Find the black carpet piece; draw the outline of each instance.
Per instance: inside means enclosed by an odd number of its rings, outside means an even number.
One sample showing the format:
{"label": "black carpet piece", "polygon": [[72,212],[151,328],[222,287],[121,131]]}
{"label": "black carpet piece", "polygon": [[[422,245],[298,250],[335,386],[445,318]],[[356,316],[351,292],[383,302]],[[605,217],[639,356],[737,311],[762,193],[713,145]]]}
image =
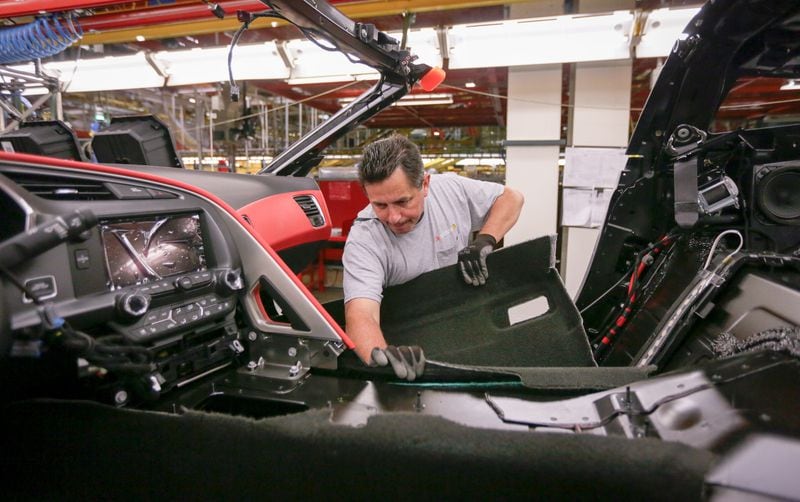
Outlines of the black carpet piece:
{"label": "black carpet piece", "polygon": [[[441,383],[445,387],[450,383],[484,385],[491,383],[507,384],[514,383],[532,390],[553,391],[574,391],[580,393],[599,391],[620,387],[646,379],[658,368],[655,366],[639,367],[532,367],[518,368],[452,364],[439,361],[428,360],[424,375],[415,382],[419,385]],[[373,380],[397,380],[390,367],[367,367],[349,350],[339,357],[337,371],[314,370],[320,373],[333,374],[340,377]]]}
{"label": "black carpet piece", "polygon": [[681,444],[645,439],[472,429],[435,417],[410,414],[384,415],[372,418],[366,426],[357,428],[331,424],[327,409],[259,420],[198,412],[177,415],[116,409],[95,404],[45,401],[16,404],[1,410],[0,481],[4,500],[411,500],[532,500],[702,500],[704,475],[714,459],[710,453]]}
{"label": "black carpet piece", "polygon": [[[456,265],[429,272],[405,284],[386,289],[381,307],[381,325],[389,344],[422,346],[428,359],[456,364],[490,366],[531,367],[584,367],[595,366],[579,314],[553,265],[553,238],[544,237],[498,250],[488,256],[489,279],[484,286],[476,287],[464,283]],[[509,324],[508,309],[542,296],[546,297],[550,309],[545,314],[513,325]]]}

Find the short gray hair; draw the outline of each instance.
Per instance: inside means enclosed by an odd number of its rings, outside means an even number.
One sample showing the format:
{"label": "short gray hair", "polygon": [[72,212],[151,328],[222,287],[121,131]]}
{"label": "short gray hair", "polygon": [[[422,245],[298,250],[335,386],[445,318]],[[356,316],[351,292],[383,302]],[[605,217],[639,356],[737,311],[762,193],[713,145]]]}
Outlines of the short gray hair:
{"label": "short gray hair", "polygon": [[418,188],[422,187],[424,176],[424,165],[417,145],[402,135],[395,134],[390,137],[378,140],[367,145],[364,149],[361,161],[358,167],[359,179],[362,185],[380,182],[391,176],[398,166],[404,170],[412,186]]}

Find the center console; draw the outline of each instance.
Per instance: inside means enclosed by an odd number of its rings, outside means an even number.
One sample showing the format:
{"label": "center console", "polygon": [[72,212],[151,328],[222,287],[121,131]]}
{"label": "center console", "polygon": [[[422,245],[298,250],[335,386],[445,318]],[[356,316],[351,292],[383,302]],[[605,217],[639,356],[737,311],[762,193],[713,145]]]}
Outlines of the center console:
{"label": "center console", "polygon": [[[216,368],[227,366],[244,348],[239,341],[239,329],[234,315],[244,283],[238,258],[221,228],[204,209],[195,208],[154,214],[99,215],[97,226],[86,232],[82,239],[37,257],[31,265],[30,272],[21,269],[21,279],[38,296],[39,304],[20,292],[10,328],[24,338],[36,339],[46,317],[65,320],[73,333],[84,333],[98,341],[93,347],[83,347],[79,355],[88,362],[84,376],[97,382],[92,367],[104,365],[112,353],[126,364],[141,363],[137,355],[145,354],[150,370],[141,372],[149,389],[157,394],[188,382]],[[124,404],[132,397],[130,380],[106,380],[90,386],[100,388],[117,404]],[[18,343],[15,349],[22,355],[38,359],[36,344]]]}
{"label": "center console", "polygon": [[[244,286],[239,270],[226,267],[209,267],[201,215],[197,213],[140,217],[131,219],[103,220],[99,225],[100,241],[107,279],[104,288],[114,293],[116,314],[112,326],[134,343],[147,342],[190,329],[204,322],[223,317],[235,308],[234,294]],[[88,255],[89,250],[75,250],[76,256]]]}

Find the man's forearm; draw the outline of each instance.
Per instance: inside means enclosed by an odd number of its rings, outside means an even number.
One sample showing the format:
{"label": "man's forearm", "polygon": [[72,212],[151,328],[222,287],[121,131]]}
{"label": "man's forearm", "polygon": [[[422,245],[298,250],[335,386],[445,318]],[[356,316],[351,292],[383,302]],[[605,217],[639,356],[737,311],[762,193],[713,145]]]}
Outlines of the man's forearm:
{"label": "man's forearm", "polygon": [[503,192],[496,200],[489,212],[485,223],[478,233],[491,235],[499,242],[518,220],[524,201],[523,195],[519,192],[510,188],[506,187]]}
{"label": "man's forearm", "polygon": [[345,305],[346,326],[347,334],[355,344],[354,350],[361,360],[366,364],[371,364],[371,352],[376,347],[383,349],[387,344],[380,328],[379,313],[379,306],[362,303],[369,300],[356,299],[349,302]]}
{"label": "man's forearm", "polygon": [[355,352],[364,363],[369,365],[371,362],[371,353],[374,348],[385,348],[387,344],[378,325],[370,321],[365,322],[357,322],[354,328],[350,328],[350,321],[348,324],[347,334],[355,344]]}

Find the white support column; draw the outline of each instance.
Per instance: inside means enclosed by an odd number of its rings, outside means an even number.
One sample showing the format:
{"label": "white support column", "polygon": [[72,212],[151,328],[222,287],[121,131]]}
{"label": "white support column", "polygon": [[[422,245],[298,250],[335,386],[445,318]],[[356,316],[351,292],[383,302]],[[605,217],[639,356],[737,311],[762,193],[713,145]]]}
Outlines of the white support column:
{"label": "white support column", "polygon": [[[572,127],[572,146],[581,147],[623,147],[627,145],[629,137],[630,105],[632,61],[626,61],[595,63],[580,63],[576,65],[573,120]],[[565,227],[562,233],[561,271],[567,290],[572,297],[576,297],[582,284],[600,232],[598,228]]]}
{"label": "white support column", "polygon": [[[542,66],[509,68],[508,83],[506,167],[506,184],[523,193],[526,201],[518,222],[505,237],[505,245],[512,245],[544,235],[557,233],[558,168],[559,142],[560,137],[562,69],[561,65]],[[538,0],[534,2],[510,4],[508,15],[510,19],[559,15],[563,13],[563,0]]]}
{"label": "white support column", "polygon": [[509,68],[508,87],[506,166],[506,185],[522,192],[526,200],[518,224],[505,236],[505,245],[511,245],[544,235],[555,234],[557,230],[558,164],[560,129],[562,70],[561,65]]}

